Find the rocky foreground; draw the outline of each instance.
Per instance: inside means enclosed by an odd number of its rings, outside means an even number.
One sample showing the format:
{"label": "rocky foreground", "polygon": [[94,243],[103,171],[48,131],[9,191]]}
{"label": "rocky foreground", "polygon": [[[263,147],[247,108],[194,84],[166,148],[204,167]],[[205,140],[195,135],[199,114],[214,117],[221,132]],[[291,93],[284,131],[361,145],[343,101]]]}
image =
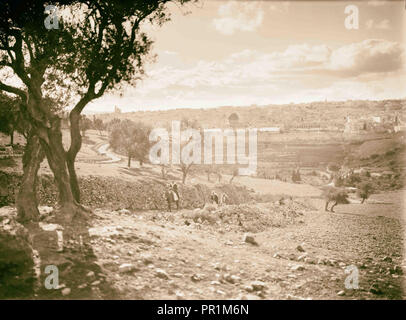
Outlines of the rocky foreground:
{"label": "rocky foreground", "polygon": [[[14,221],[15,209],[2,207],[0,216],[1,236],[0,265],[2,277],[0,292],[3,298],[88,299],[400,299],[405,298],[401,287],[405,279],[406,263],[403,259],[402,227],[398,219],[379,216],[371,217],[359,215],[334,214],[316,210],[307,203],[289,201],[284,203],[257,205],[229,206],[225,208],[207,208],[203,210],[186,210],[170,213],[153,211],[133,212],[125,209],[116,211],[96,209],[89,226],[84,224],[73,228],[52,223],[54,213],[51,208],[42,208],[43,220],[39,225],[29,227],[29,237],[25,229]],[[44,272],[47,265],[57,265],[59,272],[59,282],[56,289],[45,289],[44,284],[48,275]],[[359,276],[358,289],[345,289],[346,278],[355,266]],[[26,257],[29,248],[34,253],[32,261]],[[63,232],[63,242],[58,241],[58,230]],[[259,227],[268,221],[265,228]]]}

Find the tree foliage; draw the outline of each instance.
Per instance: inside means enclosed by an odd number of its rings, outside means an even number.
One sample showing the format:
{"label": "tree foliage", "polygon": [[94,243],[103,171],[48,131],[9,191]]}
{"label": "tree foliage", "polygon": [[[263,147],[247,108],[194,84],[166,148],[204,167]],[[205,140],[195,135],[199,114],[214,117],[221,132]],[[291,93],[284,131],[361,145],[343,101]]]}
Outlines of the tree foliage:
{"label": "tree foliage", "polygon": [[80,130],[82,134],[82,136],[85,136],[86,131],[92,128],[92,121],[88,118],[86,116],[82,115],[80,119]]}
{"label": "tree foliage", "polygon": [[349,203],[348,198],[348,194],[344,189],[331,187],[329,188],[327,188],[324,192],[324,196],[327,201],[333,201],[338,203],[339,204],[347,204]]}
{"label": "tree foliage", "polygon": [[96,118],[93,119],[93,123],[92,125],[95,130],[99,131],[99,135],[102,135],[102,131],[106,129],[106,126],[102,119],[94,117]]}
{"label": "tree foliage", "polygon": [[369,198],[369,197],[373,192],[373,187],[370,183],[366,182],[362,182],[358,187],[358,191],[357,192],[358,196],[362,199],[362,203],[364,203],[365,200]]}
{"label": "tree foliage", "polygon": [[132,166],[131,165],[131,159],[133,158],[139,161],[141,165],[146,161],[150,146],[149,135],[151,128],[147,126],[141,122],[134,122],[130,120],[125,120],[120,122],[113,125],[111,129],[109,141],[111,146],[114,150],[119,152],[123,152],[127,155],[128,159],[128,167]]}
{"label": "tree foliage", "polygon": [[348,198],[348,194],[345,190],[345,189],[333,187],[327,187],[323,192],[323,198],[324,196],[326,202],[325,205],[325,209],[327,212],[328,208],[328,204],[333,201],[333,204],[330,210],[332,213],[334,208],[337,204],[348,204],[349,202]]}
{"label": "tree foliage", "polygon": [[12,97],[4,94],[0,92],[0,132],[10,136],[10,145],[13,145],[14,141],[14,132],[16,131],[22,134],[27,138],[27,131],[30,125],[24,120],[19,112],[19,104],[21,103],[19,98]]}

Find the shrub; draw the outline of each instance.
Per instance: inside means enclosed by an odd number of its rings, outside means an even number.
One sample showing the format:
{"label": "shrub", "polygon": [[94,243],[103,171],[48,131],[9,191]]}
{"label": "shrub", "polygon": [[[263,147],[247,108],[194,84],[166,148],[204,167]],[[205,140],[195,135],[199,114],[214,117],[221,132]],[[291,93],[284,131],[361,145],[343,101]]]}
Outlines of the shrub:
{"label": "shrub", "polygon": [[363,182],[365,183],[361,183],[358,187],[358,193],[357,191],[358,196],[362,199],[362,202],[360,203],[364,203],[365,200],[372,194],[373,190],[373,188],[371,184],[367,182]]}

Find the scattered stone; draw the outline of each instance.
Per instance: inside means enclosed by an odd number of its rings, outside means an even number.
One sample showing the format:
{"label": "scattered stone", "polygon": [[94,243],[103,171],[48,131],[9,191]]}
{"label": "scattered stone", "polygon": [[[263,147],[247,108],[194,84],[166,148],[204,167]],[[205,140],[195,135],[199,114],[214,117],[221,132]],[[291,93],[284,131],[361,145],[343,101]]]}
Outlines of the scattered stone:
{"label": "scattered stone", "polygon": [[290,270],[295,271],[301,271],[305,270],[305,267],[301,265],[296,265],[292,266]]}
{"label": "scattered stone", "polygon": [[141,257],[142,262],[146,265],[153,263],[152,255],[150,254],[142,254]]}
{"label": "scattered stone", "polygon": [[215,280],[216,281],[211,281],[210,284],[213,285],[220,285],[221,283],[220,282]]}
{"label": "scattered stone", "polygon": [[307,253],[306,253],[302,255],[300,255],[297,259],[297,261],[301,261],[305,259],[307,257]]}
{"label": "scattered stone", "polygon": [[311,264],[316,264],[316,260],[312,258],[308,257],[305,257],[303,261],[306,263]]}
{"label": "scattered stone", "polygon": [[220,290],[216,290],[216,294],[217,293],[221,295],[226,295],[226,293],[224,291]]}
{"label": "scattered stone", "polygon": [[135,266],[133,264],[129,263],[124,263],[119,266],[119,272],[121,273],[125,273],[130,272],[135,270]]}
{"label": "scattered stone", "polygon": [[197,282],[203,280],[205,277],[205,275],[201,274],[194,274],[191,276],[191,280],[195,282]]}
{"label": "scattered stone", "polygon": [[79,284],[78,289],[83,289],[87,287],[87,284],[85,283],[80,285]]}
{"label": "scattered stone", "polygon": [[38,209],[40,216],[41,219],[43,219],[47,216],[48,216],[52,213],[54,209],[53,207],[45,206],[39,206]]}
{"label": "scattered stone", "polygon": [[403,270],[402,267],[401,267],[397,265],[394,265],[396,266],[392,266],[394,267],[390,269],[390,273],[393,274],[401,275],[403,274]]}
{"label": "scattered stone", "polygon": [[95,275],[96,274],[92,271],[89,271],[86,276],[90,278],[90,277],[94,277]]}
{"label": "scattered stone", "polygon": [[51,224],[40,222],[39,221],[39,226],[45,231],[50,231],[63,230],[63,227],[58,224],[54,224],[50,223]]}
{"label": "scattered stone", "polygon": [[345,296],[345,291],[342,290],[338,292],[337,295],[340,296]]}
{"label": "scattered stone", "polygon": [[333,259],[329,259],[327,263],[329,266],[335,266],[337,263],[337,261]]}
{"label": "scattered stone", "polygon": [[373,285],[371,286],[369,291],[374,294],[379,295],[383,293],[378,283],[373,283],[375,284],[371,284]]}
{"label": "scattered stone", "polygon": [[266,284],[262,281],[253,281],[251,284],[252,287],[254,291],[261,291],[265,289],[266,288]]}
{"label": "scattered stone", "polygon": [[169,279],[169,275],[162,269],[157,268],[156,270],[155,268],[155,273],[158,278],[165,279]]}
{"label": "scattered stone", "polygon": [[388,256],[387,256],[383,258],[382,261],[387,262],[392,262],[392,258]]}
{"label": "scattered stone", "polygon": [[224,280],[228,282],[233,284],[240,281],[241,279],[240,277],[235,275],[225,274],[224,276]]}
{"label": "scattered stone", "polygon": [[242,287],[242,289],[248,292],[253,292],[254,290],[254,289],[252,285],[246,285]]}
{"label": "scattered stone", "polygon": [[122,209],[118,211],[120,215],[121,214],[132,214],[130,213],[132,212],[127,209]]}
{"label": "scattered stone", "polygon": [[246,234],[245,233],[243,240],[245,243],[249,243],[253,245],[258,246],[258,244],[254,237],[250,235]]}
{"label": "scattered stone", "polygon": [[91,286],[96,286],[100,284],[102,282],[99,280],[97,280],[93,282],[92,281]]}
{"label": "scattered stone", "polygon": [[69,288],[64,288],[61,292],[62,295],[65,296],[69,295],[71,293],[71,289]]}
{"label": "scattered stone", "polygon": [[305,252],[305,251],[302,245],[298,245],[296,248],[296,250],[298,250],[300,252]]}
{"label": "scattered stone", "polygon": [[183,274],[181,273],[176,273],[172,275],[177,278],[182,278],[183,276]]}

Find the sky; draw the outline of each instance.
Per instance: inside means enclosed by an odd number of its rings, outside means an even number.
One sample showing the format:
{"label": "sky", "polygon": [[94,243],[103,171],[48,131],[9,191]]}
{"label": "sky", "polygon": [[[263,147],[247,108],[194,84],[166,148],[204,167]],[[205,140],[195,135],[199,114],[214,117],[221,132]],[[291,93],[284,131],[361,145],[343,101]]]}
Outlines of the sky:
{"label": "sky", "polygon": [[[366,99],[373,100],[405,98],[406,65],[405,60],[406,9],[404,1],[228,1],[203,0],[181,7],[171,3],[168,7],[173,19],[160,27],[145,26],[145,30],[154,41],[153,52],[157,57],[155,62],[146,65],[146,77],[134,86],[125,86],[120,94],[108,94],[86,106],[86,112],[111,112],[117,105],[123,112],[180,108],[203,108],[223,106],[240,106],[296,103],[329,100]],[[355,5],[358,10],[358,29],[347,29],[345,23],[347,16],[353,17],[353,11],[345,13],[347,5]]]}

